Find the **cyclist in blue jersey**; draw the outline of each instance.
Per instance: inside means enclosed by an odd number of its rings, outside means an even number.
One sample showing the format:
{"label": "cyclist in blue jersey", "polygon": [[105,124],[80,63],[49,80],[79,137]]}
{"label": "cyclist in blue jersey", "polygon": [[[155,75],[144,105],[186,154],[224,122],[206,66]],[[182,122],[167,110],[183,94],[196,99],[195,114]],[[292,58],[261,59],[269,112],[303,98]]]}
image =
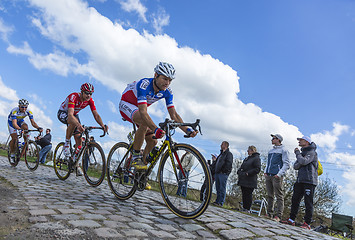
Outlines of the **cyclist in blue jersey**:
{"label": "cyclist in blue jersey", "polygon": [[[140,80],[140,81],[129,84],[122,94],[122,97],[119,106],[120,112],[123,118],[137,125],[138,129],[135,135],[133,147],[133,163],[132,163],[136,170],[146,170],[147,166],[146,157],[157,143],[157,140],[152,137],[161,138],[166,134],[163,130],[157,127],[147,112],[147,107],[161,99],[165,99],[166,105],[171,119],[177,122],[183,123],[183,121],[179,114],[175,110],[173,102],[173,93],[169,86],[175,77],[175,69],[170,63],[161,62],[154,68],[154,78],[145,78]],[[180,127],[189,137],[195,137],[198,132],[188,127]],[[145,138],[146,142],[146,146],[142,155],[140,151],[143,144]]]}
{"label": "cyclist in blue jersey", "polygon": [[[8,129],[11,137],[10,146],[10,156],[13,162],[15,158],[15,143],[16,143],[15,139],[17,139],[17,130],[28,130],[28,125],[24,122],[24,118],[28,116],[33,127],[38,129],[38,130],[42,131],[42,127],[41,129],[34,120],[32,112],[28,109],[29,102],[28,101],[24,99],[20,99],[18,103],[18,107],[12,109],[8,117]],[[25,141],[27,141],[27,136],[25,133],[23,136]]]}

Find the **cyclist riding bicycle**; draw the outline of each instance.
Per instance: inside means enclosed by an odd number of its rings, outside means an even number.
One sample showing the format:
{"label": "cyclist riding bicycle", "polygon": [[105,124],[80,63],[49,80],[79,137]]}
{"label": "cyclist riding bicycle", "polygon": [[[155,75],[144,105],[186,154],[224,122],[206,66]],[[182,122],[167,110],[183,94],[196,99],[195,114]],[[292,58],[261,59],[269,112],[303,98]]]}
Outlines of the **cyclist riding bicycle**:
{"label": "cyclist riding bicycle", "polygon": [[[148,106],[161,99],[165,99],[166,105],[171,119],[183,124],[183,120],[176,111],[173,102],[173,93],[169,87],[172,81],[175,77],[175,69],[170,63],[160,62],[154,69],[154,78],[144,78],[136,82],[129,84],[122,94],[121,100],[119,104],[119,109],[121,114],[124,119],[137,125],[138,127],[137,132],[136,130],[133,146],[133,159],[132,166],[134,166],[136,170],[147,170],[147,165],[146,158],[148,154],[154,147],[157,143],[157,139],[162,138],[166,133],[154,123],[147,111]],[[184,127],[179,127],[189,136],[194,138],[199,131],[195,131],[191,128],[183,126]],[[143,152],[143,156],[140,151],[145,138],[146,142],[146,146]]]}
{"label": "cyclist riding bicycle", "polygon": [[[64,154],[68,157],[71,155],[69,147],[71,137],[74,133],[75,146],[77,146],[77,150],[81,150],[82,142],[81,134],[84,130],[83,126],[81,125],[78,113],[83,109],[89,105],[95,120],[104,130],[106,132],[108,131],[108,127],[103,122],[100,116],[97,111],[92,95],[94,91],[93,85],[89,83],[84,83],[81,87],[81,92],[79,93],[75,92],[70,94],[61,105],[58,111],[57,116],[59,121],[67,125],[66,136],[64,148]],[[82,175],[80,168],[76,165],[78,175]]]}
{"label": "cyclist riding bicycle", "polygon": [[[28,116],[30,120],[32,126],[37,129],[41,132],[43,130],[37,124],[34,120],[32,112],[28,109],[29,102],[25,99],[20,99],[18,102],[18,107],[13,108],[10,113],[8,117],[8,129],[11,137],[10,146],[10,156],[12,161],[16,160],[15,159],[15,147],[17,136],[17,130],[28,130],[28,125],[24,122],[24,118]],[[25,143],[27,140],[27,134],[23,135]]]}

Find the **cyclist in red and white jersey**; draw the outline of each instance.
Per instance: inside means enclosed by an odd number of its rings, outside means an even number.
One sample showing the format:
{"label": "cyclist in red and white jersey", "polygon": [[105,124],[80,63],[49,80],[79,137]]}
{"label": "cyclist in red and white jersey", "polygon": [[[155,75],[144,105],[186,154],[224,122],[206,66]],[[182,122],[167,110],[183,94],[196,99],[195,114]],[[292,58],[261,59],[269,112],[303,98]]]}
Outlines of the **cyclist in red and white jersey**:
{"label": "cyclist in red and white jersey", "polygon": [[[10,156],[12,161],[14,161],[15,157],[15,140],[17,137],[17,131],[20,130],[28,130],[28,125],[24,122],[24,118],[28,116],[33,127],[38,129],[38,130],[42,131],[42,127],[41,129],[34,120],[32,112],[28,109],[29,102],[25,99],[20,99],[18,103],[18,107],[12,109],[8,117],[8,129],[11,137],[10,146]],[[27,140],[27,134],[23,135],[25,143]]]}
{"label": "cyclist in red and white jersey", "polygon": [[64,148],[64,152],[66,156],[70,156],[69,144],[71,136],[74,134],[74,138],[77,146],[80,150],[82,143],[81,134],[84,130],[80,122],[78,113],[83,109],[88,106],[89,106],[96,121],[101,127],[105,129],[105,132],[107,132],[108,128],[103,122],[100,116],[97,111],[92,95],[94,91],[93,85],[89,83],[84,83],[81,87],[81,92],[79,93],[75,92],[70,94],[61,105],[58,111],[57,116],[59,121],[67,125],[66,136]]}
{"label": "cyclist in red and white jersey", "polygon": [[[141,81],[130,83],[124,91],[119,105],[119,109],[122,117],[138,126],[135,136],[133,146],[133,162],[132,164],[136,170],[146,170],[147,168],[145,160],[147,155],[153,148],[157,144],[157,140],[152,138],[154,136],[157,138],[161,138],[166,134],[163,130],[157,127],[147,112],[147,107],[161,99],[165,99],[166,105],[171,119],[177,122],[183,123],[183,120],[176,111],[173,102],[173,95],[171,90],[169,87],[172,81],[175,77],[175,69],[170,63],[161,62],[154,68],[154,78],[146,78],[139,80]],[[195,137],[198,132],[188,127],[180,127],[184,132],[191,137]],[[140,150],[143,144],[145,138],[146,142],[146,146],[143,152],[141,156]]]}

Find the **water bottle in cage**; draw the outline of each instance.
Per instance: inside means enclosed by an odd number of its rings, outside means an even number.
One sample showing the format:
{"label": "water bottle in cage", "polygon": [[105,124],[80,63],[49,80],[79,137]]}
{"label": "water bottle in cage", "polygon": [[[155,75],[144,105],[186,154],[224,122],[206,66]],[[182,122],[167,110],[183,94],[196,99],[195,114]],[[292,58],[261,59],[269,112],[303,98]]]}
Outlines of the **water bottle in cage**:
{"label": "water bottle in cage", "polygon": [[129,133],[127,136],[128,139],[130,144],[132,144],[134,140],[134,135],[135,135],[134,131],[130,132]]}
{"label": "water bottle in cage", "polygon": [[153,162],[152,161],[154,158],[159,149],[156,145],[148,155],[146,159],[148,163],[149,162]]}
{"label": "water bottle in cage", "polygon": [[25,143],[26,142],[20,142],[19,140],[18,145],[20,152],[23,147],[24,147]]}

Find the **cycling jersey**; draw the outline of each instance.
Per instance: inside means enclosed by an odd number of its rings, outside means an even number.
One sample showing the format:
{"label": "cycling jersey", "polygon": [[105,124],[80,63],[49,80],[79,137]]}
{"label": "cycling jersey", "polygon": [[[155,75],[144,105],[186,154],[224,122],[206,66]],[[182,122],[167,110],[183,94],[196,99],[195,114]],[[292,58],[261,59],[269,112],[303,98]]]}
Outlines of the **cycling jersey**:
{"label": "cycling jersey", "polygon": [[91,110],[92,111],[96,110],[96,108],[94,102],[92,98],[91,97],[89,101],[81,101],[80,98],[80,94],[78,93],[71,93],[65,100],[61,105],[59,110],[63,111],[68,112],[68,108],[74,108],[74,115],[78,114],[79,111],[83,109],[89,105]]}
{"label": "cycling jersey", "polygon": [[13,127],[12,122],[12,120],[17,119],[17,123],[19,127],[20,127],[24,120],[24,118],[28,116],[31,119],[33,119],[33,115],[31,111],[27,109],[25,112],[20,112],[20,111],[19,107],[17,107],[12,109],[8,117],[8,122],[9,126]]}
{"label": "cycling jersey", "polygon": [[153,82],[154,78],[145,78],[138,81],[139,82],[135,82],[128,84],[127,88],[123,92],[121,100],[132,104],[136,106],[143,104],[147,104],[148,107],[155,102],[159,100],[164,98],[166,103],[167,108],[174,107],[173,102],[173,95],[172,91],[169,87],[164,91],[159,91],[156,95],[154,91]]}

